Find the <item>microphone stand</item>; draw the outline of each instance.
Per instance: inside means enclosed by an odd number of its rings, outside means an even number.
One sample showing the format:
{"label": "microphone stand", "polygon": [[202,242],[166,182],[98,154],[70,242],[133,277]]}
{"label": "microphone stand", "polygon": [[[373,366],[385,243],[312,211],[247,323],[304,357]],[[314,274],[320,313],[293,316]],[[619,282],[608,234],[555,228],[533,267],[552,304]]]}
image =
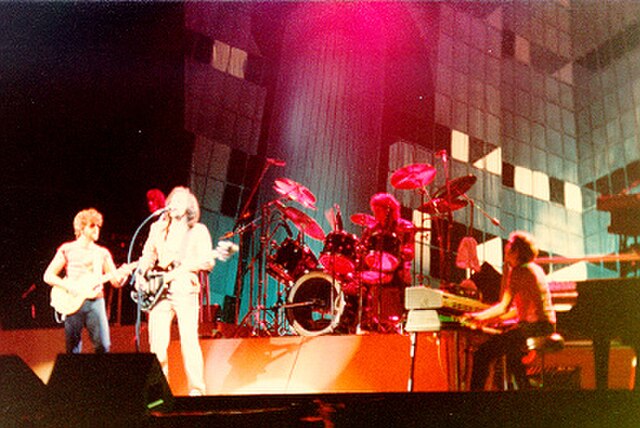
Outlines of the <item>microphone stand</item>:
{"label": "microphone stand", "polygon": [[[142,222],[135,231],[130,243],[127,255],[127,263],[130,264],[133,250],[133,246],[136,240],[138,235],[144,226],[152,219],[168,211],[168,209],[164,208],[154,212],[146,218]],[[135,335],[135,344],[136,352],[140,352],[140,340],[141,318],[141,304],[142,296],[140,288],[136,289],[136,299],[137,307],[136,312]],[[140,266],[138,265],[130,278],[129,284],[133,286],[136,278],[140,271]]]}
{"label": "microphone stand", "polygon": [[494,217],[492,217],[483,209],[478,205],[474,203],[475,202],[464,193],[461,196],[465,199],[470,203],[472,207],[472,212],[474,207],[478,209],[482,215],[486,217],[491,223],[498,227],[503,231],[507,230],[503,227],[498,219]]}
{"label": "microphone stand", "polygon": [[444,245],[441,244],[441,254],[440,258],[441,266],[440,272],[442,281],[447,283],[449,279],[449,264],[450,252],[451,230],[453,226],[453,214],[451,209],[452,203],[451,187],[448,157],[446,150],[442,155],[442,159],[445,176],[445,184],[447,196],[446,202],[448,206],[447,213],[447,225],[441,229],[447,229],[440,231],[445,234],[444,239]]}
{"label": "microphone stand", "polygon": [[[234,324],[237,326],[239,321],[239,312],[241,300],[243,278],[244,274],[243,256],[242,248],[240,248],[236,273],[236,280],[234,288],[235,302]],[[260,176],[255,182],[250,194],[245,203],[237,219],[233,229],[237,229],[241,221],[248,213],[248,209],[259,187],[272,163],[267,161],[263,166]],[[245,238],[241,235],[240,242]]]}

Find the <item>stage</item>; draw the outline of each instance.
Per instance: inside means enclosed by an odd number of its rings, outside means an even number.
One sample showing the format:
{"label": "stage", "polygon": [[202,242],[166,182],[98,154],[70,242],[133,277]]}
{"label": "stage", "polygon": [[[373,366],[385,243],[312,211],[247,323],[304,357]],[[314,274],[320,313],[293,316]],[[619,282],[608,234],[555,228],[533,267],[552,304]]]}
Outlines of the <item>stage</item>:
{"label": "stage", "polygon": [[[200,425],[221,422],[238,425],[255,424],[263,426],[328,426],[327,421],[339,425],[397,423],[404,426],[435,423],[450,426],[509,426],[513,418],[536,416],[537,423],[529,426],[553,426],[561,420],[565,426],[636,426],[640,421],[640,405],[635,392],[630,391],[634,378],[635,355],[629,347],[612,345],[608,391],[595,391],[592,351],[589,343],[569,342],[564,350],[547,356],[545,363],[547,378],[545,390],[474,393],[466,391],[469,371],[467,346],[473,343],[473,337],[460,337],[457,332],[442,331],[434,333],[418,333],[413,356],[410,335],[390,334],[225,338],[201,338],[201,345],[205,360],[205,373],[208,397],[188,397],[179,344],[176,336],[170,346],[170,372],[164,398],[166,406],[133,411],[127,421],[144,422],[153,426]],[[112,355],[95,356],[108,381],[121,378],[113,391],[101,392],[107,397],[89,406],[106,407],[93,410],[107,418],[127,416],[127,410],[109,408],[112,394],[118,400],[144,394],[135,390],[148,388],[155,375],[148,364],[135,356],[149,357],[144,326],[141,337],[141,353],[135,353],[135,336],[133,326],[112,327]],[[45,391],[61,387],[51,385],[57,355],[64,351],[64,333],[62,329],[0,331],[0,355],[17,355],[38,379]],[[57,418],[46,412],[30,412],[27,421],[46,422]],[[96,376],[88,374],[94,364],[75,367],[72,358],[65,370],[85,372],[95,384]],[[81,380],[66,381],[64,372],[55,382],[71,389]],[[92,384],[79,396],[91,395]]]}

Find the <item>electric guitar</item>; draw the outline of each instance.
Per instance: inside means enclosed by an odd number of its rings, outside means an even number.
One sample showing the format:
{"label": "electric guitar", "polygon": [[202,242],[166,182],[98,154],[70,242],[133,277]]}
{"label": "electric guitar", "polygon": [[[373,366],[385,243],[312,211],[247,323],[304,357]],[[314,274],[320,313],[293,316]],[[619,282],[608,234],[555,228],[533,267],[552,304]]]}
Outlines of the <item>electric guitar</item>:
{"label": "electric guitar", "polygon": [[116,277],[124,274],[128,275],[137,267],[137,262],[128,264],[124,264],[114,272],[101,275],[92,274],[88,274],[74,280],[67,278],[64,279],[66,288],[56,286],[52,287],[50,295],[51,305],[60,315],[72,315],[80,309],[85,300],[96,298],[100,293],[102,289],[102,284]]}
{"label": "electric guitar", "polygon": [[[169,287],[170,281],[164,280],[171,270],[164,270],[152,269],[144,274],[136,277],[135,288],[131,293],[131,298],[138,303],[138,291],[140,294],[140,307],[142,311],[147,312],[151,310],[158,303],[165,292]],[[226,261],[237,252],[239,247],[235,244],[229,241],[219,241],[211,256],[215,264],[215,260]]]}

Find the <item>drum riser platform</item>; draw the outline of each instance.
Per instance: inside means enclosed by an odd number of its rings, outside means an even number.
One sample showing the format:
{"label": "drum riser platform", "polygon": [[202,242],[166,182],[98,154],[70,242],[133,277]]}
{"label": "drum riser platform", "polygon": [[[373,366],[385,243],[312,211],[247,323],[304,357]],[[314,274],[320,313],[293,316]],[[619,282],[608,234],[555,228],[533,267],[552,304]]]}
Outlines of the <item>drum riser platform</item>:
{"label": "drum riser platform", "polygon": [[[235,395],[400,392],[406,391],[411,370],[410,340],[408,336],[394,335],[328,336],[302,337],[295,336],[267,338],[201,339],[205,362],[205,373],[208,395]],[[457,350],[448,334],[419,333],[416,351],[413,390],[417,392],[440,392],[455,391],[461,379],[464,375],[464,366],[457,371],[451,357]],[[0,354],[17,354],[46,384],[52,371],[56,354],[64,352],[64,333],[62,329],[0,331]],[[560,353],[548,355],[546,359],[547,367],[579,367],[581,372],[580,388],[594,389],[593,360],[590,346],[569,346]],[[634,369],[634,353],[629,347],[611,347],[609,388],[629,389],[633,383]],[[182,363],[179,340],[172,340],[169,351],[170,369],[169,383],[174,395],[186,395],[188,391]],[[112,352],[135,352],[134,328],[130,326],[112,327]],[[147,337],[143,328],[141,351],[148,352]],[[85,337],[86,350],[90,352],[89,340]]]}

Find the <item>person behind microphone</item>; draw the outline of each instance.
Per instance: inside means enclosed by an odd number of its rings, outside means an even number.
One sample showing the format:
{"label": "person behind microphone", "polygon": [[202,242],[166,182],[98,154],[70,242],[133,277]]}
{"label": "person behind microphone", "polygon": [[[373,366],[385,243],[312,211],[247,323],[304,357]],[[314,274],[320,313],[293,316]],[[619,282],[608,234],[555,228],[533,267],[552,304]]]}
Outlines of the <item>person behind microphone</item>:
{"label": "person behind microphone", "polygon": [[498,319],[502,321],[507,317],[515,318],[516,324],[504,333],[492,337],[481,345],[474,353],[470,389],[476,391],[484,389],[488,376],[491,362],[506,354],[508,368],[514,376],[519,389],[526,389],[530,387],[526,374],[526,369],[521,360],[527,337],[550,335],[555,331],[556,316],[551,301],[551,295],[544,272],[540,266],[533,262],[538,254],[538,250],[531,235],[522,231],[516,231],[511,234],[505,247],[502,297],[498,303],[482,311],[463,315],[463,320],[482,323]]}
{"label": "person behind microphone", "polygon": [[210,271],[213,267],[211,236],[206,226],[199,222],[200,209],[196,198],[187,187],[175,187],[167,197],[167,211],[152,225],[139,262],[139,275],[144,276],[149,269],[165,271],[164,282],[169,287],[149,312],[148,320],[150,351],[155,353],[166,376],[168,376],[168,357],[167,352],[171,335],[171,325],[174,315],[177,317],[183,359],[189,387],[190,395],[205,395],[204,368],[203,357],[198,338],[199,294],[201,287],[198,274],[201,271]]}
{"label": "person behind microphone", "polygon": [[160,190],[156,188],[152,188],[147,191],[146,196],[149,213],[153,213],[160,209],[165,208],[166,203],[166,199],[164,193]]}

